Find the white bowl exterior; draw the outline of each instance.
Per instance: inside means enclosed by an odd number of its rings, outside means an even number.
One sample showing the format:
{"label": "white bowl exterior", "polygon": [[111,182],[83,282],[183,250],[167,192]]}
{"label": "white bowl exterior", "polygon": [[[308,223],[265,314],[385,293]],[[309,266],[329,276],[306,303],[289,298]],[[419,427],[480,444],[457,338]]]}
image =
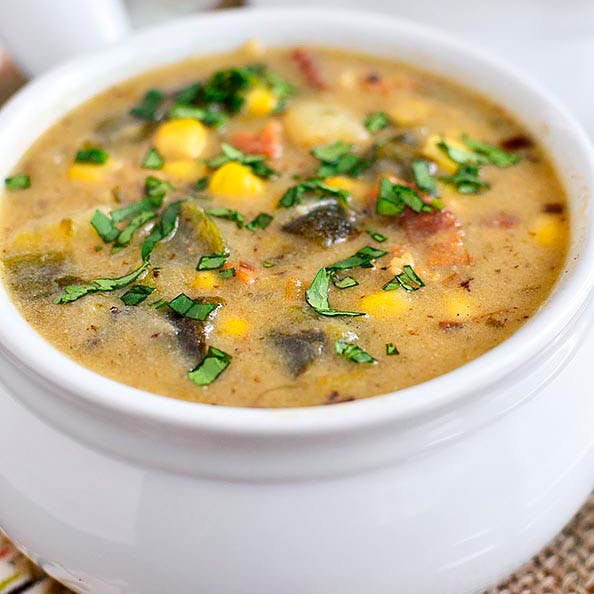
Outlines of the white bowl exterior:
{"label": "white bowl exterior", "polygon": [[[431,30],[387,18],[349,12],[300,10],[226,13],[176,22],[138,36],[120,47],[63,67],[30,85],[0,113],[0,173],[6,173],[31,143],[62,114],[106,87],[150,67],[189,55],[227,49],[253,36],[275,45],[323,42],[388,55],[449,76],[508,106],[549,150],[570,193],[575,235],[568,273],[543,311],[514,337],[481,358],[445,376],[399,393],[332,407],[276,411],[233,409],[188,404],[142,393],[82,369],[43,341],[23,320],[0,288],[0,363],[6,395],[0,399],[0,451],[7,453],[0,465],[0,524],[34,557],[75,580],[70,584],[87,591],[150,594],[163,591],[173,581],[177,594],[279,594],[327,593],[365,594],[472,592],[529,556],[561,527],[594,483],[592,430],[594,407],[583,390],[545,398],[538,393],[567,362],[583,335],[593,270],[591,237],[592,153],[588,141],[560,107],[501,66]],[[176,563],[161,572],[163,556],[169,564]]]}

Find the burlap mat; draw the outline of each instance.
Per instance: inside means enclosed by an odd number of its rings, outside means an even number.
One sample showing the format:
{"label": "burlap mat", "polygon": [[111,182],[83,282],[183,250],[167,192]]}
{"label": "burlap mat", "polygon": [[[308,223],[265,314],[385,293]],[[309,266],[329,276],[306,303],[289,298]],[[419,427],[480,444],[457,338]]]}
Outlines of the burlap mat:
{"label": "burlap mat", "polygon": [[[504,583],[484,594],[594,594],[594,493],[573,520],[554,541],[529,563]],[[52,580],[15,550],[13,546],[0,535],[0,594],[7,594],[68,594],[70,591]]]}

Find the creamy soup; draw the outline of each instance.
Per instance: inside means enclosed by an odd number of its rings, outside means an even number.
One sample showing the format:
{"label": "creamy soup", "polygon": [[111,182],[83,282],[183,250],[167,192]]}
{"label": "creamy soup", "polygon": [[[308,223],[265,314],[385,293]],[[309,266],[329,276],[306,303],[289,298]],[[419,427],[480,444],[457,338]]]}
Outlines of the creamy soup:
{"label": "creamy soup", "polygon": [[566,197],[549,160],[524,128],[499,106],[444,79],[396,62],[360,54],[321,48],[267,49],[253,42],[236,52],[197,58],[155,70],[115,86],[77,108],[52,127],[30,148],[7,181],[1,204],[1,255],[4,281],[23,316],[48,341],[77,362],[105,376],[154,393],[192,401],[231,406],[282,407],[330,404],[387,393],[437,377],[487,352],[521,327],[545,301],[564,266],[569,232]]}

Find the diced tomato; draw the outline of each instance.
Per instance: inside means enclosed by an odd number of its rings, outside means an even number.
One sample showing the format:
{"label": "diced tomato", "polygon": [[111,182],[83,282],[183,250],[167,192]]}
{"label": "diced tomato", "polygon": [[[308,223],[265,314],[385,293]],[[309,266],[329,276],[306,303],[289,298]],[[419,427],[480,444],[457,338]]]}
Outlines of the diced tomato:
{"label": "diced tomato", "polygon": [[291,56],[299,68],[308,85],[314,89],[319,90],[326,90],[328,86],[321,73],[317,62],[312,54],[308,51],[302,48],[297,48],[292,52]]}
{"label": "diced tomato", "polygon": [[406,232],[410,240],[413,241],[419,238],[425,238],[434,235],[440,231],[448,229],[454,229],[460,226],[456,217],[450,210],[435,211],[424,213],[416,213],[409,209],[407,209],[402,216]]}
{"label": "diced tomato", "polygon": [[245,284],[249,285],[253,284],[256,280],[257,272],[254,266],[250,264],[244,262],[240,262],[236,270],[236,275],[239,280]]}
{"label": "diced tomato", "polygon": [[264,127],[261,131],[256,133],[245,131],[237,133],[232,139],[232,144],[242,151],[251,154],[262,154],[269,158],[278,158],[282,155],[283,149],[281,137],[282,133],[282,127],[280,122],[273,120]]}

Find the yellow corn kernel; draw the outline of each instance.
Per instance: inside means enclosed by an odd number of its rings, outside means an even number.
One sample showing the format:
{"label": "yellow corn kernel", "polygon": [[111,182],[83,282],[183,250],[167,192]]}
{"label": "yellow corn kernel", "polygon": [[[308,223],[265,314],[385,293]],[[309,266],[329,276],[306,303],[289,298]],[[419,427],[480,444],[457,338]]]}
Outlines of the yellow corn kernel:
{"label": "yellow corn kernel", "polygon": [[200,178],[206,176],[206,166],[203,164],[191,159],[179,159],[181,160],[166,161],[161,170],[167,176],[177,181],[196,181]]}
{"label": "yellow corn kernel", "polygon": [[399,315],[408,309],[409,303],[402,291],[381,291],[367,295],[360,300],[359,305],[359,309],[371,316],[382,319],[388,319]]}
{"label": "yellow corn kernel", "polygon": [[243,318],[233,317],[228,317],[230,318],[221,319],[217,326],[217,331],[222,334],[236,337],[240,337],[246,335],[249,329],[249,322]]}
{"label": "yellow corn kernel", "polygon": [[277,106],[278,101],[275,95],[268,89],[264,87],[256,87],[247,92],[245,96],[244,111],[245,115],[253,117],[263,117],[271,114]]}
{"label": "yellow corn kernel", "polygon": [[395,105],[388,110],[388,115],[393,119],[396,124],[403,126],[411,126],[421,124],[426,120],[430,113],[430,107],[428,103],[421,99],[413,97],[402,97],[397,99]]}
{"label": "yellow corn kernel", "polygon": [[59,222],[47,225],[41,225],[28,229],[19,232],[14,235],[10,244],[11,250],[18,251],[33,251],[44,245],[53,244],[65,244],[74,234],[74,224],[71,218],[65,218]]}
{"label": "yellow corn kernel", "polygon": [[255,196],[261,193],[264,189],[264,182],[254,174],[249,167],[236,162],[228,162],[222,166],[211,176],[209,184],[209,189],[212,193],[229,198],[238,198]]}
{"label": "yellow corn kernel", "polygon": [[424,156],[438,164],[443,169],[448,172],[453,174],[458,169],[459,165],[448,157],[447,153],[441,150],[437,145],[438,143],[442,141],[446,142],[449,146],[463,150],[468,150],[465,145],[458,141],[450,138],[438,135],[431,135],[426,141],[421,151]]}
{"label": "yellow corn kernel", "polygon": [[69,168],[67,172],[68,178],[74,181],[95,182],[101,181],[110,170],[108,166],[109,160],[105,164],[83,163],[73,163]]}
{"label": "yellow corn kernel", "polygon": [[446,295],[445,300],[445,310],[449,318],[449,319],[454,320],[468,319],[473,313],[473,305],[472,300],[466,293],[457,292]]}
{"label": "yellow corn kernel", "polygon": [[190,159],[194,159],[200,156],[205,147],[207,140],[207,129],[202,123],[196,120],[188,118],[181,118],[167,121],[158,127],[154,140],[155,146],[159,153],[167,160]]}
{"label": "yellow corn kernel", "polygon": [[544,213],[537,216],[531,227],[530,232],[534,237],[538,243],[544,247],[557,247],[563,243],[565,236],[565,229],[563,224],[558,215]]}
{"label": "yellow corn kernel", "polygon": [[191,287],[197,289],[211,289],[217,286],[217,281],[218,279],[214,272],[206,271],[200,271],[195,274],[194,278],[191,283]]}

